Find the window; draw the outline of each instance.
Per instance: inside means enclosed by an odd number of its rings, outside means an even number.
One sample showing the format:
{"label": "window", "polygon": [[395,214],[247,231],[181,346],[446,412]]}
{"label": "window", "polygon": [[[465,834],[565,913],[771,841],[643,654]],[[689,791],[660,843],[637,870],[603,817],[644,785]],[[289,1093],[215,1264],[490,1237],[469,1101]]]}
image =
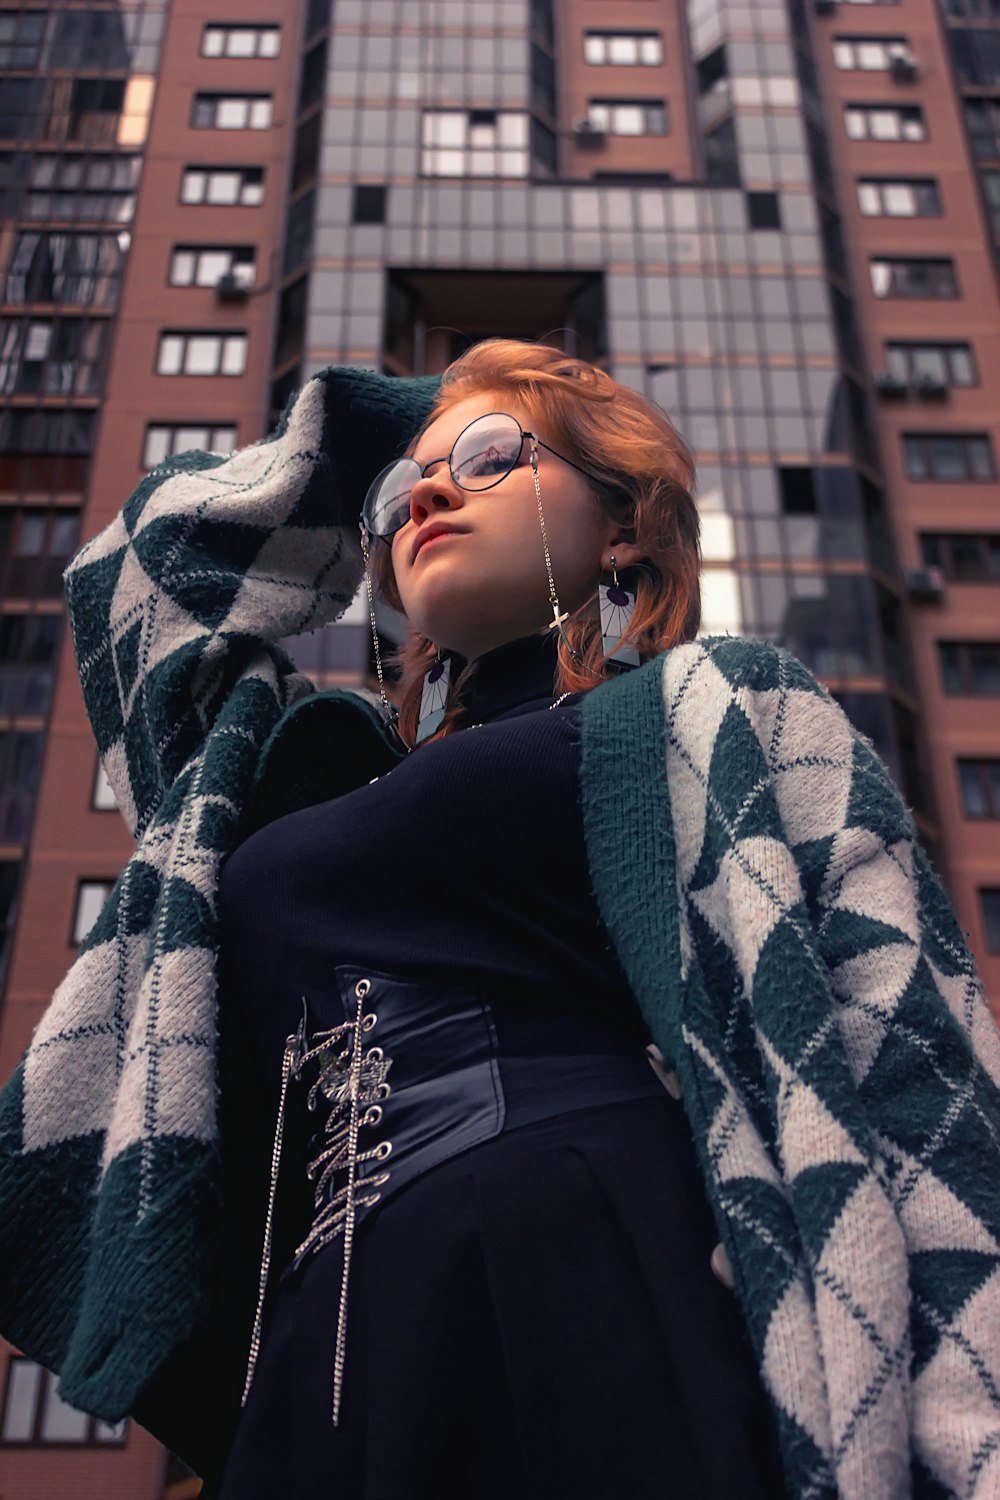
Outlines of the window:
{"label": "window", "polygon": [[885,348],[887,370],[905,383],[913,383],[925,378],[952,386],[969,387],[980,384],[974,363],[971,346],[966,342],[943,343],[887,342]]}
{"label": "window", "polygon": [[968,98],[962,100],[965,123],[973,155],[980,159],[1000,159],[1000,97]]}
{"label": "window", "polygon": [[4,980],[10,948],[9,941],[14,929],[16,918],[18,888],[21,865],[20,860],[2,860],[0,864],[0,984]]}
{"label": "window", "polygon": [[356,184],[353,189],[352,223],[385,223],[387,189],[384,185],[374,184]]}
{"label": "window", "polygon": [[126,1440],[128,1418],[113,1424],[104,1422],[74,1408],[63,1402],[56,1391],[56,1376],[41,1366],[21,1356],[13,1355],[9,1358],[0,1441],[6,1444],[73,1444],[87,1446],[121,1444]]}
{"label": "window", "polygon": [[46,11],[7,11],[0,13],[0,70],[34,70],[39,67],[48,17]]}
{"label": "window", "polygon": [[1000,888],[981,888],[979,892],[982,917],[988,952],[1000,954]]}
{"label": "window", "polygon": [[40,732],[0,731],[0,844],[24,843],[28,839],[40,775],[45,736]]}
{"label": "window", "polygon": [[48,59],[48,68],[81,71],[93,70],[129,70],[129,56],[126,44],[126,34],[121,17],[113,9],[54,7],[52,39]]}
{"label": "window", "polygon": [[986,206],[990,219],[992,234],[1000,238],[1000,171],[980,168],[979,175]]}
{"label": "window", "polygon": [[166,375],[242,375],[245,369],[247,348],[247,334],[242,332],[229,334],[201,332],[163,332],[160,337],[155,373]]}
{"label": "window", "polygon": [[943,0],[943,7],[946,17],[982,20],[1000,19],[1000,0]]}
{"label": "window", "polygon": [[206,204],[230,206],[258,206],[264,202],[263,167],[204,167],[187,166],[184,171],[181,186],[180,201],[189,204]]}
{"label": "window", "polygon": [[62,572],[78,545],[80,515],[78,510],[40,507],[0,507],[0,598],[63,598]]}
{"label": "window", "polygon": [[846,132],[851,139],[888,141],[924,141],[927,137],[926,125],[922,109],[916,105],[904,106],[849,104],[844,106],[844,120]]}
{"label": "window", "polygon": [[72,944],[79,945],[84,940],[96,921],[114,886],[114,880],[80,880],[78,884],[71,940]]}
{"label": "window", "polygon": [[110,307],[117,304],[119,278],[123,270],[129,243],[128,232],[101,234],[42,230],[17,232],[4,286],[3,299],[11,304],[59,303]]}
{"label": "window", "polygon": [[959,783],[964,816],[971,819],[1000,819],[1000,759],[977,760],[973,759],[958,759],[957,766]]}
{"label": "window", "polygon": [[20,217],[30,220],[51,220],[116,224],[128,224],[132,221],[142,161],[140,156],[103,154],[62,156],[50,153],[29,156],[27,184],[20,211]]}
{"label": "window", "polygon": [[91,810],[116,810],[118,806],[115,795],[100,759],[98,757],[92,791]]}
{"label": "window", "polygon": [[938,641],[938,653],[944,692],[951,695],[1000,696],[1000,642],[968,642]]}
{"label": "window", "polygon": [[197,450],[228,454],[234,451],[236,445],[237,429],[233,424],[210,425],[175,423],[152,423],[147,425],[142,462],[144,468],[151,469],[169,457],[186,451]]}
{"label": "window", "polygon": [[1000,582],[1000,533],[923,533],[920,537],[922,559],[926,566],[939,568],[950,582]]}
{"label": "window", "polygon": [[893,58],[899,57],[912,63],[914,59],[907,39],[903,37],[890,37],[841,36],[833,38],[833,55],[835,67],[842,70],[887,71]]}
{"label": "window", "polygon": [[218,247],[181,245],[174,248],[170,262],[169,283],[176,286],[215,286],[221,277],[231,273],[241,286],[252,287],[255,277],[255,246]]}
{"label": "window", "polygon": [[268,129],[272,121],[272,96],[267,94],[224,95],[220,94],[197,93],[192,100],[190,123],[193,128],[238,129]]}
{"label": "window", "polygon": [[669,133],[669,106],[667,100],[609,99],[590,99],[587,108],[587,116],[593,125],[613,135],[663,135]]}
{"label": "window", "polygon": [[946,33],[954,67],[960,87],[991,88],[1000,86],[1000,35],[993,29],[978,28],[964,29],[951,27]]}
{"label": "window", "polygon": [[62,614],[45,614],[11,611],[0,615],[0,716],[42,717],[48,712],[62,625]]}
{"label": "window", "polygon": [[941,208],[936,181],[932,179],[884,179],[860,178],[857,184],[858,203],[861,213],[867,216],[880,216],[903,217],[940,215]]}
{"label": "window", "polygon": [[725,43],[715,48],[697,63],[697,84],[699,94],[704,95],[716,90],[718,86],[727,82],[729,77]]}
{"label": "window", "polygon": [[424,111],[422,118],[421,172],[431,176],[447,176],[528,177],[530,163],[528,114],[522,111],[466,110]]}
{"label": "window", "polygon": [[203,29],[201,51],[201,56],[240,58],[272,58],[279,56],[280,44],[280,25],[254,25],[236,26],[206,25]]}
{"label": "window", "polygon": [[956,481],[980,481],[995,480],[996,476],[991,439],[987,433],[904,433],[902,437],[906,475],[913,480]]}
{"label": "window", "polygon": [[110,326],[106,320],[90,320],[78,317],[65,317],[61,320],[21,318],[0,319],[0,394],[75,395],[99,395],[103,381],[103,357]]}
{"label": "window", "polygon": [[953,261],[947,258],[926,259],[922,258],[898,257],[892,259],[872,258],[869,264],[872,289],[875,296],[881,298],[922,298],[951,299],[960,296]]}
{"label": "window", "polygon": [[746,193],[748,224],[751,229],[781,229],[780,202],[777,193],[766,191],[751,191]]}
{"label": "window", "polygon": [[584,36],[584,61],[589,64],[634,65],[657,65],[663,62],[663,47],[660,32],[605,32],[588,30]]}

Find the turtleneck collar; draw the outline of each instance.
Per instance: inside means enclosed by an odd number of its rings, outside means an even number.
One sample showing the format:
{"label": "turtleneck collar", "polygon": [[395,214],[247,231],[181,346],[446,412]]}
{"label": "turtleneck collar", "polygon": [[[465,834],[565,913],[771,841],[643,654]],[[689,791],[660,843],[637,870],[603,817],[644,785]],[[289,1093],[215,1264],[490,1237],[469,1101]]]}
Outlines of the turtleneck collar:
{"label": "turtleneck collar", "polygon": [[542,635],[536,632],[502,644],[477,658],[474,669],[463,695],[470,722],[482,722],[521,705],[553,697],[558,645],[557,633],[553,630]]}

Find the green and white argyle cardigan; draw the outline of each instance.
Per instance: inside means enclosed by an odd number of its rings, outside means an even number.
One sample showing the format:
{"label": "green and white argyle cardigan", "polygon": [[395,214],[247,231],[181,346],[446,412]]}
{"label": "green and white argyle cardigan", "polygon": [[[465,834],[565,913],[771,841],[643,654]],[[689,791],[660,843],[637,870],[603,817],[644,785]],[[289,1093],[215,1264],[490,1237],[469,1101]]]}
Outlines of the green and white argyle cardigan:
{"label": "green and white argyle cardigan", "polygon": [[[790,1495],[860,1499],[1000,1495],[1000,1042],[961,931],[884,765],[802,663],[774,646],[726,637],[679,645],[581,699],[581,795],[590,870],[599,908],[652,1037],[676,1071],[741,1308],[778,1422]],[[77,666],[97,746],[136,847],[0,1097],[0,1331],[21,1350],[59,1373],[63,1398],[110,1421],[129,1413],[168,1355],[203,1319],[217,1281],[222,1198],[217,1101],[216,889],[220,861],[234,846],[266,743],[312,687],[276,642],[338,617],[363,576],[356,505],[368,478],[401,449],[429,408],[438,380],[403,381],[333,366],[304,384],[269,437],[230,456],[188,452],[147,474],[115,519],[76,554],[64,574]],[[372,717],[371,700],[337,690]]]}

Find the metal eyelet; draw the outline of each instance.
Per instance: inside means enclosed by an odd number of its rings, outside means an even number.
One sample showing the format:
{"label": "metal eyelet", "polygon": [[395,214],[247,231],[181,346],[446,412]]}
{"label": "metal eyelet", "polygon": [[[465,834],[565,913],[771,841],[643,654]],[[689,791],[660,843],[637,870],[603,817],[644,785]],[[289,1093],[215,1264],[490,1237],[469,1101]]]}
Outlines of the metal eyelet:
{"label": "metal eyelet", "polygon": [[391,1092],[391,1086],[386,1082],[382,1082],[376,1088],[375,1093],[377,1098],[385,1099],[388,1098]]}
{"label": "metal eyelet", "polygon": [[375,1025],[378,1018],[376,1013],[372,1012],[363,1017],[362,1028],[365,1031],[370,1031]]}
{"label": "metal eyelet", "polygon": [[371,988],[371,981],[367,978],[363,978],[356,983],[355,989],[355,993],[358,998],[364,998],[369,992]]}
{"label": "metal eyelet", "polygon": [[383,1160],[389,1156],[393,1148],[393,1143],[389,1140],[385,1140],[377,1147],[374,1154],[377,1159]]}
{"label": "metal eyelet", "polygon": [[383,1114],[383,1110],[380,1105],[376,1104],[369,1106],[363,1121],[366,1125],[379,1123]]}

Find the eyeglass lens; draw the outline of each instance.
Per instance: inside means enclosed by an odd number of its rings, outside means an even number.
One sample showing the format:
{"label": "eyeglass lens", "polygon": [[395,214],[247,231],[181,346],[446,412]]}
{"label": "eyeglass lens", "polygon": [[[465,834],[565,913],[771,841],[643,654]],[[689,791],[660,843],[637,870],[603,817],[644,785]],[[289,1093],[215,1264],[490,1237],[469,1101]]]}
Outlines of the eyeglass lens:
{"label": "eyeglass lens", "polygon": [[[522,431],[515,418],[501,413],[490,413],[473,421],[458,435],[450,457],[452,477],[463,488],[473,490],[489,488],[516,465],[522,446]],[[380,473],[369,488],[363,508],[364,524],[373,535],[388,537],[409,520],[412,487],[420,476],[419,467],[413,459],[407,457],[398,460]]]}

